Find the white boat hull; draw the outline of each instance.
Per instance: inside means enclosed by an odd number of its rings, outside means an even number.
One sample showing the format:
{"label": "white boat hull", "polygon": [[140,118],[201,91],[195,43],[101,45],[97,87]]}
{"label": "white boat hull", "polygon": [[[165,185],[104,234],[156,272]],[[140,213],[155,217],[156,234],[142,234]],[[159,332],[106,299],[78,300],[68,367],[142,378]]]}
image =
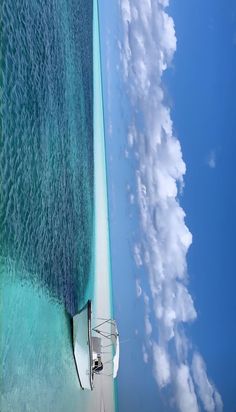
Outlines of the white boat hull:
{"label": "white boat hull", "polygon": [[80,385],[82,389],[86,389],[93,390],[93,372],[92,368],[93,362],[92,345],[91,322],[91,300],[86,305],[78,314],[73,317],[73,349],[75,362],[79,381]]}

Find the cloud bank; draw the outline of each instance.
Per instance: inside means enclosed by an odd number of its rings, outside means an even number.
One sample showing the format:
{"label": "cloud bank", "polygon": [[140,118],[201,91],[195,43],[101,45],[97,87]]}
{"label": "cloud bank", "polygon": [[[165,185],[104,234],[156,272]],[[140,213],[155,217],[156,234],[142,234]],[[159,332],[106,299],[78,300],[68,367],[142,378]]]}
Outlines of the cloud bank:
{"label": "cloud bank", "polygon": [[[139,209],[142,232],[142,238],[134,246],[134,257],[137,267],[145,267],[148,274],[149,286],[147,293],[141,292],[145,305],[146,344],[143,350],[145,362],[153,362],[153,374],[159,388],[171,387],[176,408],[182,412],[190,412],[199,411],[202,407],[207,411],[222,411],[222,403],[220,395],[208,378],[204,361],[200,355],[192,352],[190,343],[184,330],[184,324],[195,320],[197,316],[193,301],[187,287],[188,281],[186,255],[192,241],[192,236],[185,223],[185,213],[180,205],[178,196],[183,187],[183,179],[186,169],[183,159],[179,140],[175,137],[169,107],[165,104],[162,83],[162,74],[171,63],[177,44],[173,19],[166,12],[169,0],[120,0],[120,7],[123,26],[123,40],[119,42],[120,56],[127,93],[134,112],[127,138],[128,149],[137,159],[135,198]],[[143,288],[139,282],[138,295]]]}

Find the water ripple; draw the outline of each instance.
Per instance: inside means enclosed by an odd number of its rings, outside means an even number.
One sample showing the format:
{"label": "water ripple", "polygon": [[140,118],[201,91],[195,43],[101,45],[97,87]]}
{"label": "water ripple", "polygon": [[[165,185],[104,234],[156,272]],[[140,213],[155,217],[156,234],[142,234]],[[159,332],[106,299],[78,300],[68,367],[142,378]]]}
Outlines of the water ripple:
{"label": "water ripple", "polygon": [[20,269],[15,272],[15,276],[27,276],[32,283],[39,283],[48,289],[53,296],[65,303],[67,310],[73,314],[76,309],[85,289],[90,271],[93,224],[93,165],[92,38],[92,2],[76,1],[20,0],[2,0],[2,67],[1,92],[2,96],[1,115],[0,170],[1,192],[0,221],[0,238],[3,261],[13,260]]}

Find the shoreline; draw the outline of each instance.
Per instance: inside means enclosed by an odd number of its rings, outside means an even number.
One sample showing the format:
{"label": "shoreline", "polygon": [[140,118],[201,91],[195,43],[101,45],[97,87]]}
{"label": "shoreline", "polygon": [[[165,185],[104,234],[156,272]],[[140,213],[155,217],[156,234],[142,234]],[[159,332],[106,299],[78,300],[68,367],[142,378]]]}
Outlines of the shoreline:
{"label": "shoreline", "polygon": [[[98,0],[93,0],[94,7],[93,22],[93,63],[94,85],[94,183],[94,197],[95,201],[94,210],[94,251],[93,264],[94,272],[93,309],[92,318],[109,318],[113,317],[112,291],[111,270],[110,243],[107,186],[107,172],[104,123],[103,92],[102,87],[101,57],[100,42]],[[112,376],[108,376],[100,375],[95,381],[94,389],[92,393],[84,394],[87,399],[87,411],[100,411],[101,405],[104,409],[112,412],[116,410],[115,382]],[[110,353],[104,355],[104,363],[112,357],[112,348]]]}

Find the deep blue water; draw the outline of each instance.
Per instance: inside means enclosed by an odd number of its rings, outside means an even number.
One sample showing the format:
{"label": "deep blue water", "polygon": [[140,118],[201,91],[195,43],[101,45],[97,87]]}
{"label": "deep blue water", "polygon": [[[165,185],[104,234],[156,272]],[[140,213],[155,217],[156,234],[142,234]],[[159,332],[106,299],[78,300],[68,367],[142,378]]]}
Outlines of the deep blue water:
{"label": "deep blue water", "polygon": [[90,278],[93,255],[93,191],[93,0],[1,0],[1,61],[0,80],[1,92],[0,115],[0,311],[0,362],[1,366],[0,383],[0,412],[51,411],[78,411],[78,403],[83,411],[72,353],[71,342],[70,317],[84,303]]}

